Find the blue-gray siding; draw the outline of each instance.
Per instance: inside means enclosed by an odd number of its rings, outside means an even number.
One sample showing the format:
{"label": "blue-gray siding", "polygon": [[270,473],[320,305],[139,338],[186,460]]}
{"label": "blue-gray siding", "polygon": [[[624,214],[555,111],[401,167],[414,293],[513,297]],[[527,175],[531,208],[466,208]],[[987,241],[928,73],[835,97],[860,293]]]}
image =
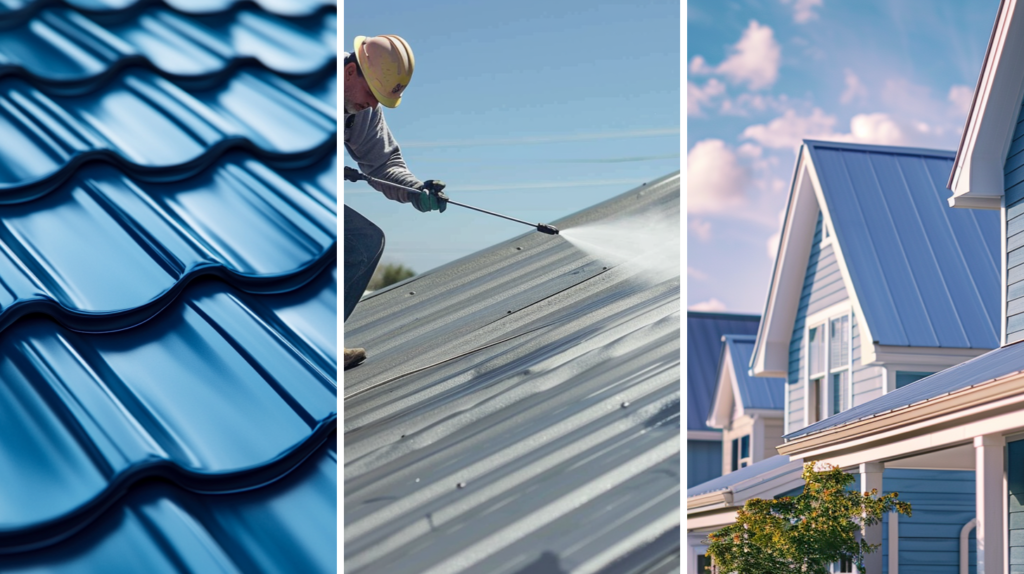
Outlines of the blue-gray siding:
{"label": "blue-gray siding", "polygon": [[1007,302],[1006,319],[1006,327],[1007,343],[1015,342],[1024,338],[1024,200],[1024,143],[1024,109],[1021,110],[1004,167],[1004,175],[1006,214],[1006,229],[1007,241],[1005,265],[1007,270],[1006,287]]}
{"label": "blue-gray siding", "polygon": [[[962,527],[975,517],[974,473],[970,471],[956,471],[885,469],[883,476],[884,493],[899,492],[899,499],[911,503],[912,516],[899,516],[899,574],[959,574],[959,537]],[[888,574],[888,515],[883,524],[883,573]],[[969,548],[970,574],[975,574],[975,544],[972,530]]]}
{"label": "blue-gray siding", "polygon": [[722,441],[687,440],[687,488],[706,482],[721,475],[722,469]]}
{"label": "blue-gray siding", "polygon": [[1008,505],[1009,519],[1009,564],[1011,573],[1024,572],[1024,441],[1008,442],[1007,449],[1008,458],[1007,475],[1007,482],[1009,497]]}
{"label": "blue-gray siding", "polygon": [[[789,390],[787,434],[803,427],[805,404],[803,378],[806,368],[806,345],[804,339],[806,317],[848,299],[848,294],[832,244],[821,248],[823,217],[819,211],[812,246],[789,349],[789,370],[787,380]],[[864,367],[861,363],[861,342],[859,320],[854,314],[852,318],[852,377],[854,406],[881,396],[884,382],[883,371],[881,366]]]}

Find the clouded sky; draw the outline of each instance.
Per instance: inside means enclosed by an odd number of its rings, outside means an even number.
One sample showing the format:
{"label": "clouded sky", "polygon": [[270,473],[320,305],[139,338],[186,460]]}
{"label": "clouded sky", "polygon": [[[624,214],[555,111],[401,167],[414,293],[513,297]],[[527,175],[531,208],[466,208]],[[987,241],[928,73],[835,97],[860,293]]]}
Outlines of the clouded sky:
{"label": "clouded sky", "polygon": [[823,139],[956,150],[999,2],[995,0],[730,0],[689,0],[687,11],[687,65],[688,305],[692,309],[762,313],[797,151],[802,138]]}

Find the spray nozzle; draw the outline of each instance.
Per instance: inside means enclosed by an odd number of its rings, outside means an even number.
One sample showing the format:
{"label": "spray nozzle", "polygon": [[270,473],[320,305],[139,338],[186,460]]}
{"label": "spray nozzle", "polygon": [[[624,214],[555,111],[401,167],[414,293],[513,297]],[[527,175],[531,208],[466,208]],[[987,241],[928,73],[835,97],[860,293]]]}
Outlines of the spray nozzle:
{"label": "spray nozzle", "polygon": [[536,229],[540,232],[551,235],[559,235],[559,230],[555,227],[551,225],[547,224],[537,224]]}

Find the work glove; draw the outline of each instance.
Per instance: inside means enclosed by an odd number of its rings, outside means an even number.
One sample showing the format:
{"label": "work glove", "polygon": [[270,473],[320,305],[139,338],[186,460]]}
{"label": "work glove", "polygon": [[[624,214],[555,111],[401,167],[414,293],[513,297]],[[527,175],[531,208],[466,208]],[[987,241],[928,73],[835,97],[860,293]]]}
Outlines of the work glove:
{"label": "work glove", "polygon": [[441,192],[445,187],[444,181],[436,180],[427,180],[423,185],[419,194],[415,195],[410,194],[414,207],[421,212],[438,211],[442,213],[446,210],[448,198]]}
{"label": "work glove", "polygon": [[348,166],[344,166],[344,179],[353,182],[357,182],[363,179],[362,174],[357,170]]}

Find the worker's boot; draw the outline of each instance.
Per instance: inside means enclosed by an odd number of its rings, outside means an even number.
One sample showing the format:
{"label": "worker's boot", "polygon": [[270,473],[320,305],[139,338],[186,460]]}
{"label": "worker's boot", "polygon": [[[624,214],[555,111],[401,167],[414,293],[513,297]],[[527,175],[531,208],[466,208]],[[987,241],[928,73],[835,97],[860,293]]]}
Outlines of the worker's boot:
{"label": "worker's boot", "polygon": [[347,370],[358,365],[365,360],[366,356],[365,350],[362,348],[356,348],[352,349],[344,348],[344,370]]}

